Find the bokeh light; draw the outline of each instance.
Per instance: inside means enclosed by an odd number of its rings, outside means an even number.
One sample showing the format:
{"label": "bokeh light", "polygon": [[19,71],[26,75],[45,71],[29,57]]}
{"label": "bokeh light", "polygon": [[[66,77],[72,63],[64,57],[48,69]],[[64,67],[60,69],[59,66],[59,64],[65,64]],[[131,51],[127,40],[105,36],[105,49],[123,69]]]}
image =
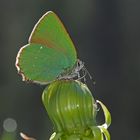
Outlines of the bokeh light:
{"label": "bokeh light", "polygon": [[8,132],[12,132],[16,131],[17,127],[17,123],[16,120],[15,120],[11,118],[8,118],[4,120],[3,125],[4,130]]}

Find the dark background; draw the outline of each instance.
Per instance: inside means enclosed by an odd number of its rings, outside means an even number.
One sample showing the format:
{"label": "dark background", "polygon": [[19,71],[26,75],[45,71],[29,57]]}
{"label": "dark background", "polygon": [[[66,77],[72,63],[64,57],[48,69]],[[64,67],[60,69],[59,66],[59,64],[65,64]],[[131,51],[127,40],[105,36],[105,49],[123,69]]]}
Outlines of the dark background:
{"label": "dark background", "polygon": [[22,131],[40,140],[47,140],[53,131],[51,123],[48,118],[47,114],[41,101],[41,97],[44,87],[32,84],[27,84],[21,81],[21,77],[18,75],[14,64],[16,55],[20,47],[26,44],[29,36],[35,24],[42,15],[49,10],[51,10],[57,13],[63,22],[71,36],[78,52],[79,58],[85,62],[87,68],[93,77],[95,76],[96,84],[96,88],[93,96],[97,99],[103,101],[110,111],[112,115],[112,124],[109,129],[112,140],[140,140],[140,101],[140,38],[140,0],[69,0],[4,0],[0,0],[0,136],[3,132],[3,121],[9,117],[15,119],[17,123],[17,139],[19,139],[19,132]]}

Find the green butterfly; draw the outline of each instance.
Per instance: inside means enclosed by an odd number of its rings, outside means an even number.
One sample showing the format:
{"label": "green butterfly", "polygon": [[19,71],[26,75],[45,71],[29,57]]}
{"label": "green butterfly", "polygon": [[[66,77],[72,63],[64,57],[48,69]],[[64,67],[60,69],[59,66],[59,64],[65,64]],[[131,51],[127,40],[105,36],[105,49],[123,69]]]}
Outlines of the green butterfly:
{"label": "green butterfly", "polygon": [[22,76],[23,81],[31,81],[36,83],[45,84],[49,83],[57,79],[71,79],[79,75],[79,71],[84,67],[83,63],[77,59],[77,54],[73,43],[63,24],[55,13],[51,11],[48,12],[42,16],[35,26],[29,38],[29,43],[21,48],[18,53],[16,60],[16,66],[18,71]]}

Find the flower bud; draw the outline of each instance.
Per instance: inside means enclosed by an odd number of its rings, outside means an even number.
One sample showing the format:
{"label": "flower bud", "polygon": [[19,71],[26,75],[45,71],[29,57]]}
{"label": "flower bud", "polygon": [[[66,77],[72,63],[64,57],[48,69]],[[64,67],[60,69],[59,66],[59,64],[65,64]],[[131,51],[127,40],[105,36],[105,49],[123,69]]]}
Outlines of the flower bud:
{"label": "flower bud", "polygon": [[98,101],[97,102],[101,107],[103,110],[105,117],[105,123],[102,125],[97,126],[96,122],[97,106],[93,97],[90,91],[87,86],[79,81],[73,80],[59,80],[52,82],[44,91],[42,97],[43,102],[49,116],[53,123],[55,132],[51,136],[50,140],[102,140],[105,138],[106,140],[110,140],[110,136],[108,131],[107,129],[111,122],[111,118],[110,114],[108,110],[102,102]]}
{"label": "flower bud", "polygon": [[53,123],[56,132],[60,132],[64,131],[68,133],[82,133],[87,129],[89,125],[94,125],[95,123],[96,110],[95,105],[94,107],[95,102],[90,91],[89,90],[86,85],[78,81],[70,80],[58,80],[60,81],[56,81],[51,84],[44,90],[42,98],[44,104],[49,116]]}

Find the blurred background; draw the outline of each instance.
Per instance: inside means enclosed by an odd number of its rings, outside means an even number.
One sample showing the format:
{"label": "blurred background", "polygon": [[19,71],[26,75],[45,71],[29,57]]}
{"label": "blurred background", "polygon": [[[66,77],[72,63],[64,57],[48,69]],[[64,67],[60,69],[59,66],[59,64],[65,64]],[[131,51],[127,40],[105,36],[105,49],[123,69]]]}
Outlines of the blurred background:
{"label": "blurred background", "polygon": [[20,140],[19,132],[23,132],[34,137],[38,140],[48,140],[53,131],[52,126],[41,100],[41,97],[44,86],[40,86],[23,82],[22,82],[21,77],[17,73],[15,66],[15,59],[19,48],[26,44],[30,34],[35,24],[42,15],[49,10],[56,12],[63,22],[72,38],[77,50],[79,58],[85,62],[87,68],[96,81],[95,89],[91,88],[94,98],[102,101],[109,109],[112,115],[112,124],[109,129],[112,140],[140,140],[140,94],[140,16],[140,1],[136,0],[90,0],[42,0],[0,0],[0,78],[0,136],[1,140],[8,140],[3,136],[9,132],[13,132],[11,138],[9,140]]}

